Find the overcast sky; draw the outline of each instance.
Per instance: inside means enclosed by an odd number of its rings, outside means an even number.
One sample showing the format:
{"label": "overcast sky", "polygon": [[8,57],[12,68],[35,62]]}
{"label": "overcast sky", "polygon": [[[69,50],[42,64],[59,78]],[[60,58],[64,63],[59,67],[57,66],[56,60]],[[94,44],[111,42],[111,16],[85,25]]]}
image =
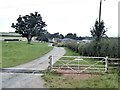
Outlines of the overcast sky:
{"label": "overcast sky", "polygon": [[[100,0],[1,0],[0,5],[0,32],[4,32],[15,31],[15,29],[13,28],[11,28],[11,23],[15,23],[19,15],[21,15],[23,16],[30,13],[34,13],[36,11],[41,14],[42,18],[43,16],[43,21],[45,21],[47,25],[47,28],[48,32],[53,33],[58,32],[63,34],[64,35],[68,33],[75,33],[79,36],[91,36],[90,29],[94,24],[99,15],[99,4]],[[106,28],[108,28],[108,30],[106,34],[109,36],[118,36],[118,1],[120,1],[120,0],[107,0],[105,1],[103,0],[102,5],[102,12],[101,19],[104,20]]]}

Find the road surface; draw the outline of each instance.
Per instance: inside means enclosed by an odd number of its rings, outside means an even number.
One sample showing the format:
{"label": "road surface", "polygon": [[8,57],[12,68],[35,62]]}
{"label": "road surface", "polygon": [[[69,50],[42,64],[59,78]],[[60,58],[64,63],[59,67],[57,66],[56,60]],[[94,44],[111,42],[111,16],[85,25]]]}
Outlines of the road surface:
{"label": "road surface", "polygon": [[[44,82],[41,77],[42,74],[36,74],[30,73],[32,74],[22,73],[6,73],[2,72],[1,75],[2,73],[2,88],[44,88]],[[47,54],[42,57],[28,63],[21,65],[11,68],[12,69],[30,69],[39,70],[43,70],[47,69],[49,60],[48,57],[51,55],[56,55],[58,56],[53,58],[53,62],[55,62],[59,59],[65,54],[65,52],[64,48],[60,47],[54,47],[53,50],[52,50]]]}

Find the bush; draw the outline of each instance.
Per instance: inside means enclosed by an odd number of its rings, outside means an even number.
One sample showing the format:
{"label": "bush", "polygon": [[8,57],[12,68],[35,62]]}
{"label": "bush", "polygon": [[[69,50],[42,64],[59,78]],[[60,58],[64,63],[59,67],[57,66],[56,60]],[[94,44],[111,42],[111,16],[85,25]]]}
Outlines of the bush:
{"label": "bush", "polygon": [[79,44],[78,46],[77,42],[68,42],[63,45],[66,47],[67,47],[72,50],[76,52],[78,52],[78,48]]}
{"label": "bush", "polygon": [[[85,56],[104,56],[102,57],[106,56],[114,58],[118,58],[119,57],[118,54],[118,39],[116,38],[106,38],[108,39],[103,39],[99,42],[93,41],[89,43],[82,43],[78,44],[75,42],[69,42],[65,43],[65,45],[63,46],[67,47],[72,50],[79,53],[80,55]],[[99,48],[98,46],[99,44]]]}

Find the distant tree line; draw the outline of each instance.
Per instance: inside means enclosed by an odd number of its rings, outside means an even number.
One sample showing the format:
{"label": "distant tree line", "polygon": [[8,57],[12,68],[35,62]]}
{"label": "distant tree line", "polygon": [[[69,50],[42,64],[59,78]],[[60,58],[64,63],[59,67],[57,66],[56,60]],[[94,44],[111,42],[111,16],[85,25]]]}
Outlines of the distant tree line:
{"label": "distant tree line", "polygon": [[11,27],[14,28],[15,28],[15,32],[20,34],[23,36],[21,37],[26,37],[28,42],[28,44],[30,44],[32,39],[32,37],[36,36],[37,37],[36,40],[40,41],[44,41],[48,42],[49,40],[50,39],[57,38],[61,39],[68,38],[76,40],[81,40],[85,38],[80,36],[78,38],[77,34],[73,33],[69,33],[64,36],[64,35],[57,33],[59,32],[52,34],[51,34],[44,28],[48,25],[42,20],[42,18],[41,14],[40,14],[37,12],[34,13],[30,13],[30,15],[25,15],[23,16],[19,15],[19,16],[16,21],[17,21],[16,23],[12,23]]}
{"label": "distant tree line", "polygon": [[61,34],[57,33],[59,32],[52,34],[51,35],[48,31],[46,34],[40,34],[37,38],[37,40],[42,41],[50,41],[48,39],[58,38],[61,39],[68,38],[76,40],[82,40],[86,38],[92,39],[90,38],[92,37],[83,37],[79,36],[79,38],[76,34],[70,33],[66,34],[65,36]]}

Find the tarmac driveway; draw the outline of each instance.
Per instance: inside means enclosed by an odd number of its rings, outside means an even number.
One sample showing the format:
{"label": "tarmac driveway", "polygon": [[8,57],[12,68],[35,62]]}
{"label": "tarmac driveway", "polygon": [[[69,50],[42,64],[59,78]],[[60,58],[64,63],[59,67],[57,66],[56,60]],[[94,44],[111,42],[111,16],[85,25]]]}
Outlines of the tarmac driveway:
{"label": "tarmac driveway", "polygon": [[[2,78],[0,78],[2,82],[1,81],[0,83],[2,83],[2,88],[44,88],[44,82],[41,77],[42,74],[36,74],[30,73],[32,74],[24,73],[7,73],[1,72]],[[39,70],[43,70],[47,69],[49,60],[48,57],[51,55],[57,55],[57,57],[54,57],[53,61],[54,63],[61,58],[61,55],[62,57],[65,53],[65,52],[64,48],[60,47],[54,47],[53,50],[52,50],[47,54],[42,57],[28,63],[21,65],[11,68],[8,69],[28,69]]]}

